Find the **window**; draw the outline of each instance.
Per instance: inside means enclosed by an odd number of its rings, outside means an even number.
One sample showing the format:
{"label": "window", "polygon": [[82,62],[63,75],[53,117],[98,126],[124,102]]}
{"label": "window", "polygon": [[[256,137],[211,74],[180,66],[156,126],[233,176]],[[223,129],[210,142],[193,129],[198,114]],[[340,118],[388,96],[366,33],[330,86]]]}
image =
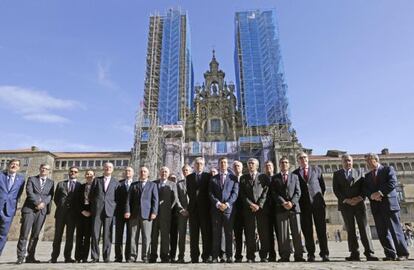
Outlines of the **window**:
{"label": "window", "polygon": [[59,169],[60,165],[60,161],[56,161],[55,164],[55,169]]}
{"label": "window", "polygon": [[81,161],[77,160],[75,162],[75,166],[78,167],[80,167],[81,163]]}
{"label": "window", "polygon": [[89,160],[88,163],[88,167],[94,167],[94,160]]}
{"label": "window", "polygon": [[199,154],[200,152],[200,143],[198,142],[193,142],[192,147],[192,153],[195,154]]}
{"label": "window", "polygon": [[96,168],[97,167],[101,167],[102,163],[102,161],[100,160],[96,160],[95,163]]}
{"label": "window", "polygon": [[74,161],[70,160],[69,162],[68,160],[68,166],[71,167],[74,165]]}
{"label": "window", "polygon": [[87,163],[89,163],[85,160],[84,159],[81,163],[81,167],[86,168],[87,167]]}
{"label": "window", "polygon": [[122,160],[116,160],[116,167],[121,167],[122,165]]}
{"label": "window", "polygon": [[127,167],[125,166],[129,166],[129,161],[127,160],[123,160],[123,162],[122,166]]}
{"label": "window", "polygon": [[210,128],[211,132],[215,133],[219,133],[221,131],[221,127],[220,123],[221,124],[219,119],[212,119],[210,122],[211,127]]}
{"label": "window", "polygon": [[331,167],[329,165],[325,165],[325,172],[330,173],[332,172]]}
{"label": "window", "polygon": [[61,168],[66,169],[67,161],[61,161]]}
{"label": "window", "polygon": [[217,153],[227,153],[227,146],[226,142],[217,142]]}

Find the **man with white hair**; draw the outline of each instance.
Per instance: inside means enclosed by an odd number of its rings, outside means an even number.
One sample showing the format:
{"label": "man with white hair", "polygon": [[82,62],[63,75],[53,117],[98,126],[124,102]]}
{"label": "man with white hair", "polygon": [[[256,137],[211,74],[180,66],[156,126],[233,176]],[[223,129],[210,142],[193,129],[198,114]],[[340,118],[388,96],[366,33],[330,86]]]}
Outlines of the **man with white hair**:
{"label": "man with white hair", "polygon": [[151,249],[150,262],[156,262],[158,255],[157,251],[158,249],[158,240],[160,234],[161,238],[160,253],[161,262],[166,263],[170,262],[169,248],[170,246],[170,233],[172,213],[172,209],[177,205],[177,211],[184,211],[178,199],[177,188],[176,183],[168,179],[170,174],[169,168],[164,166],[160,168],[159,179],[154,181],[158,188],[159,202],[158,214],[157,218],[153,221],[151,240]]}

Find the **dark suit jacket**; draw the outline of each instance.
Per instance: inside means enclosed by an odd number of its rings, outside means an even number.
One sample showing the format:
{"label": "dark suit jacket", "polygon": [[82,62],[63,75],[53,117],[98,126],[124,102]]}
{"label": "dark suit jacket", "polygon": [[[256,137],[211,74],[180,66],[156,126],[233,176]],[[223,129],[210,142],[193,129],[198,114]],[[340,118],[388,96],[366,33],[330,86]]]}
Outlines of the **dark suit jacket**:
{"label": "dark suit jacket", "polygon": [[7,176],[7,172],[0,172],[0,211],[3,211],[3,214],[8,217],[14,217],[17,207],[18,201],[23,191],[25,182],[24,178],[22,174],[16,174],[12,188],[8,190]]}
{"label": "dark suit jacket", "polygon": [[260,177],[260,175],[256,176],[257,180],[252,184],[251,174],[244,174],[240,179],[240,195],[242,198],[244,212],[251,213],[250,206],[253,203],[259,205],[260,208],[268,212],[268,204],[266,203],[268,195],[269,186],[268,177]]}
{"label": "dark suit jacket", "polygon": [[[125,207],[127,202],[128,192],[125,179],[123,179],[119,181],[119,184],[116,190],[115,198],[116,202],[116,207],[115,214],[116,218],[120,218],[121,220],[124,216],[125,212]],[[134,182],[131,182],[131,187]]]}
{"label": "dark suit jacket", "polygon": [[299,201],[302,213],[306,209],[311,208],[309,207],[318,208],[325,207],[324,194],[326,189],[324,180],[322,174],[321,168],[314,166],[309,166],[308,173],[308,181],[305,181],[300,172],[300,167],[292,172],[297,175],[299,179],[300,183],[301,191],[301,197]]}
{"label": "dark suit jacket", "polygon": [[59,218],[68,215],[70,215],[75,218],[79,215],[80,211],[80,206],[79,202],[81,197],[80,189],[81,185],[77,180],[75,185],[74,192],[69,192],[68,187],[68,179],[58,183],[55,192],[54,197],[54,201],[56,205],[55,218]]}
{"label": "dark suit jacket", "polygon": [[91,216],[98,216],[104,211],[106,217],[114,217],[115,207],[116,209],[115,192],[119,183],[114,177],[111,177],[108,187],[105,193],[104,186],[104,176],[99,177],[95,178],[92,184],[89,196],[90,200],[91,208]]}
{"label": "dark suit jacket", "polygon": [[375,214],[381,211],[399,211],[400,207],[398,199],[398,195],[396,189],[398,183],[397,178],[395,171],[393,167],[380,165],[377,174],[377,178],[375,182],[372,172],[365,174],[364,189],[364,194],[370,199],[371,194],[380,191],[384,195],[381,202],[370,200],[371,210],[373,214]]}
{"label": "dark suit jacket", "polygon": [[[276,212],[282,213],[288,211],[297,212],[295,213],[300,213],[300,209],[299,200],[301,196],[301,193],[299,179],[296,174],[288,173],[288,179],[287,184],[284,183],[283,178],[281,172],[272,177],[270,188],[271,193],[273,202],[274,203]],[[289,201],[294,205],[290,210],[286,210],[282,205],[284,203]]]}
{"label": "dark suit jacket", "polygon": [[[80,195],[79,204],[80,212],[85,211],[91,212],[90,201],[89,203],[85,203],[85,191],[87,184],[88,183],[83,183],[80,188],[80,192],[79,190]],[[88,196],[88,201],[89,199],[89,194]]]}
{"label": "dark suit jacket", "polygon": [[204,213],[209,214],[210,209],[209,190],[209,184],[211,177],[210,173],[202,172],[200,182],[197,182],[196,173],[193,173],[187,176],[186,180],[187,186],[187,191],[189,202],[188,210],[191,214],[196,211]]}
{"label": "dark suit jacket", "polygon": [[[219,215],[223,213],[227,216],[231,216],[233,209],[233,205],[236,201],[238,196],[239,188],[239,184],[237,181],[237,177],[227,172],[226,178],[224,181],[224,186],[222,187],[220,182],[220,174],[213,176],[209,184],[209,197],[210,195],[212,214],[215,215]],[[217,209],[216,205],[218,202],[222,203],[226,203],[230,206],[223,212],[221,210]]]}
{"label": "dark suit jacket", "polygon": [[142,191],[140,189],[140,181],[134,182],[131,186],[128,193],[128,197],[127,201],[125,205],[125,212],[131,214],[131,218],[138,218],[141,214],[141,218],[145,220],[149,220],[151,214],[155,214],[158,215],[159,199],[158,194],[158,190],[157,185],[153,182],[148,179]]}
{"label": "dark suit jacket", "polygon": [[338,199],[338,210],[340,211],[356,207],[360,208],[365,209],[365,204],[362,200],[357,206],[353,206],[343,203],[344,200],[359,196],[364,197],[363,190],[363,186],[364,180],[361,170],[351,169],[352,171],[351,173],[352,177],[350,181],[346,177],[344,168],[334,172],[333,177],[333,190],[335,194]]}
{"label": "dark suit jacket", "polygon": [[41,188],[39,175],[37,176],[33,176],[28,178],[26,185],[26,192],[27,196],[22,208],[22,213],[32,213],[37,212],[36,206],[42,202],[47,206],[39,211],[44,215],[49,214],[51,209],[51,202],[53,198],[54,194],[54,181],[49,178],[46,179],[43,190]]}

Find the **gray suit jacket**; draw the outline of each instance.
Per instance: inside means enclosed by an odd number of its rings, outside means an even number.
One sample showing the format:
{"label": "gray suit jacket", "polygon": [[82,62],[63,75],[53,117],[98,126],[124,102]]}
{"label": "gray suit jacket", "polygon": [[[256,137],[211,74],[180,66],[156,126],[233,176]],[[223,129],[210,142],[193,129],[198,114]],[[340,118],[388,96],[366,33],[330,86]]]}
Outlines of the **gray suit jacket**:
{"label": "gray suit jacket", "polygon": [[91,206],[91,212],[92,216],[100,216],[103,210],[106,217],[113,217],[116,207],[116,202],[115,197],[117,188],[119,184],[117,180],[113,177],[111,178],[106,192],[104,189],[104,176],[96,177],[91,185],[91,189],[89,195],[89,199]]}
{"label": "gray suit jacket", "polygon": [[177,188],[176,183],[168,180],[166,180],[164,185],[162,185],[160,180],[159,179],[154,181],[158,188],[159,202],[159,216],[157,216],[161,218],[165,216],[170,216],[171,214],[171,210],[176,206],[177,211],[181,211],[183,208],[178,198]]}
{"label": "gray suit jacket", "polygon": [[293,212],[300,213],[299,200],[301,196],[301,192],[300,187],[298,176],[296,174],[288,173],[288,180],[285,186],[281,172],[272,177],[271,183],[270,187],[273,201],[276,207],[276,212],[282,213],[288,211],[281,205],[289,200],[293,204],[293,208],[289,210]]}
{"label": "gray suit jacket", "polygon": [[308,173],[308,180],[306,181],[300,171],[300,168],[299,168],[292,172],[297,175],[299,179],[300,183],[301,191],[302,194],[300,200],[300,206],[302,211],[311,207],[314,208],[318,208],[325,207],[324,194],[326,188],[321,169],[315,166],[309,166]]}
{"label": "gray suit jacket", "polygon": [[22,208],[22,213],[32,213],[37,212],[36,206],[42,202],[47,206],[39,211],[44,215],[49,214],[51,209],[51,202],[53,198],[54,194],[54,182],[51,178],[47,178],[45,183],[43,189],[41,189],[40,178],[38,174],[37,176],[29,177],[26,186],[26,192],[27,196]]}
{"label": "gray suit jacket", "polygon": [[269,184],[265,177],[260,177],[258,172],[256,174],[256,178],[254,182],[250,174],[244,174],[240,179],[240,195],[242,198],[243,208],[246,212],[251,213],[250,209],[250,205],[253,203],[259,205],[260,208],[264,210],[268,210],[267,204],[266,204],[268,193],[269,188]]}
{"label": "gray suit jacket", "polygon": [[177,182],[177,188],[178,200],[184,210],[188,208],[188,200],[187,191],[186,180],[184,179]]}

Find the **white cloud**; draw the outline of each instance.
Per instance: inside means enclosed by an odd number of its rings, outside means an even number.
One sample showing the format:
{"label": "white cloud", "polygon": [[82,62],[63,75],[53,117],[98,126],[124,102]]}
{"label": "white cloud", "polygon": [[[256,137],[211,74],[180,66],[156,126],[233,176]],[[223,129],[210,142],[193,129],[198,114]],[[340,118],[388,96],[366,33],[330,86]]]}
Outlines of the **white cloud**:
{"label": "white cloud", "polygon": [[43,91],[34,90],[29,88],[25,88],[17,86],[6,86],[0,86],[0,102],[6,105],[14,112],[22,115],[24,119],[34,121],[48,123],[64,123],[69,121],[68,119],[53,112],[55,110],[66,110],[80,107],[80,103],[76,101],[67,99],[68,100],[56,98]]}
{"label": "white cloud", "polygon": [[117,89],[118,87],[116,83],[110,78],[110,63],[106,62],[99,61],[97,65],[97,75],[98,83],[103,86],[112,90]]}

